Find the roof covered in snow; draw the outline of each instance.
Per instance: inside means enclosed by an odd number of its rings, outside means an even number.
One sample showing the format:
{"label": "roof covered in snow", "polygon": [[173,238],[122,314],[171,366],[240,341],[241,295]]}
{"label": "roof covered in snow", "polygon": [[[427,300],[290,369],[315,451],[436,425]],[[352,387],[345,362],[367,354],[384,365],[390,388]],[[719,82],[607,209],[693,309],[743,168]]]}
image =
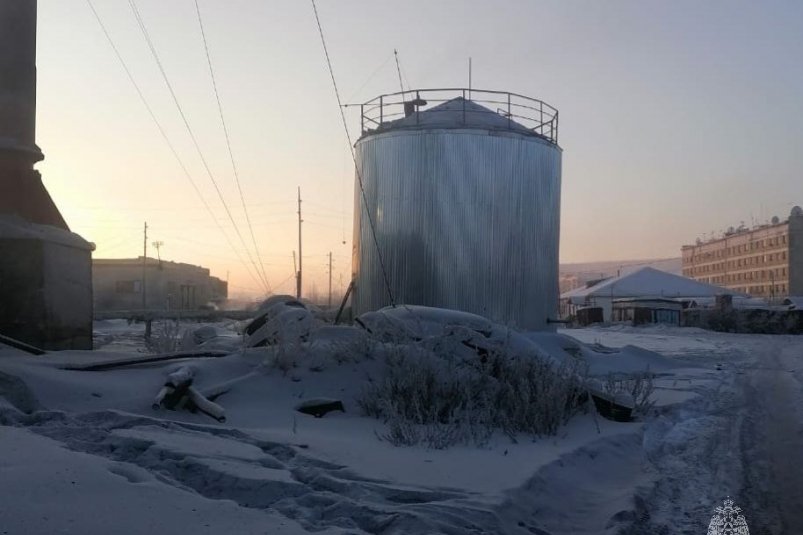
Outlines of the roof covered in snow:
{"label": "roof covered in snow", "polygon": [[644,267],[633,272],[616,277],[608,279],[588,288],[580,288],[561,294],[561,299],[569,299],[575,302],[581,302],[590,297],[608,297],[615,298],[638,297],[669,297],[673,298],[690,297],[712,297],[718,295],[728,294],[738,296],[744,296],[744,294],[677,275],[661,271],[650,267]]}
{"label": "roof covered in snow", "polygon": [[39,240],[76,248],[88,250],[94,250],[94,244],[87,241],[77,234],[55,226],[33,223],[27,221],[16,215],[12,215],[0,214],[0,239]]}
{"label": "roof covered in snow", "polygon": [[422,111],[418,111],[404,118],[385,123],[379,131],[385,131],[390,129],[409,128],[479,128],[488,130],[509,131],[539,137],[543,137],[517,122],[499,113],[468,99],[457,97]]}

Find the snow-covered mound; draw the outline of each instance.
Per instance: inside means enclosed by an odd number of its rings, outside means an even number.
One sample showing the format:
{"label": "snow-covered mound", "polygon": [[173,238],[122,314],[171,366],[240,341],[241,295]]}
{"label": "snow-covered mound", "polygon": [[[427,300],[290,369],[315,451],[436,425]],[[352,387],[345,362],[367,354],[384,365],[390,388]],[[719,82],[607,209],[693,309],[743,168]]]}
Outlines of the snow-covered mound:
{"label": "snow-covered mound", "polygon": [[[4,469],[13,470],[15,486],[0,484],[0,502],[15,506],[3,508],[2,525],[11,532],[139,533],[181,530],[250,533],[531,533],[548,525],[550,533],[568,533],[559,529],[562,502],[591,512],[586,525],[621,525],[612,517],[628,505],[621,475],[641,473],[638,462],[611,454],[604,470],[594,472],[600,493],[572,494],[546,502],[545,516],[538,517],[522,506],[528,500],[543,500],[551,481],[574,481],[579,488],[592,454],[638,443],[639,423],[626,424],[599,419],[591,412],[579,412],[548,439],[510,428],[482,434],[483,448],[462,440],[447,450],[394,447],[392,423],[364,415],[366,386],[384,381],[393,362],[408,361],[423,375],[431,363],[448,379],[442,386],[479,385],[488,392],[481,372],[510,359],[527,371],[526,359],[552,371],[582,359],[628,359],[626,369],[650,368],[665,374],[676,372],[649,353],[587,345],[559,334],[521,334],[473,315],[414,307],[400,307],[360,318],[363,327],[312,324],[306,339],[245,349],[228,325],[181,324],[188,350],[166,361],[144,353],[142,325],[115,322],[95,324],[99,335],[126,342],[118,347],[113,340],[99,352],[67,351],[36,358],[0,346],[0,448]],[[180,370],[199,394],[225,409],[226,424],[220,424],[189,403],[151,408],[158,393]],[[320,399],[342,403],[342,409],[317,417],[296,410]],[[219,338],[239,341],[231,352],[203,349]],[[130,364],[93,372],[91,364],[126,360]],[[425,438],[435,426],[404,425]],[[598,505],[598,496],[611,496],[616,487],[618,499]],[[462,421],[479,432],[480,419]],[[493,372],[487,378],[508,378],[512,376]],[[36,502],[22,498],[37,492]]]}
{"label": "snow-covered mound", "polygon": [[257,347],[280,344],[297,344],[307,339],[315,323],[315,318],[306,304],[288,296],[273,296],[261,304],[258,315],[243,329],[247,347]]}

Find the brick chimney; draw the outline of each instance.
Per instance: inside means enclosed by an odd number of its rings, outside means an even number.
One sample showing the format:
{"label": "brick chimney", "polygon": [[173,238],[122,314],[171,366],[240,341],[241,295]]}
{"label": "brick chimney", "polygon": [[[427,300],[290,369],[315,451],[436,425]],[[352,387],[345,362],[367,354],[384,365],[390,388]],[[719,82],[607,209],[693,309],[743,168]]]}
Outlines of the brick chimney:
{"label": "brick chimney", "polygon": [[35,142],[36,102],[36,42],[37,0],[0,0],[0,215],[16,215],[29,222],[53,226],[66,230],[70,230],[43,184],[40,173],[33,168],[35,163],[43,159],[43,154]]}

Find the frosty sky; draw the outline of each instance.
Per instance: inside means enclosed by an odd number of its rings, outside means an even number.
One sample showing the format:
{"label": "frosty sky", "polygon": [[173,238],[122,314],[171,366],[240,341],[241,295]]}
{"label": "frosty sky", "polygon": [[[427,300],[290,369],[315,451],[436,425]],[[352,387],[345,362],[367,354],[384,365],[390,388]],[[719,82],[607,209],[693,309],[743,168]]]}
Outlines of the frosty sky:
{"label": "frosty sky", "polygon": [[[450,87],[467,85],[467,57],[473,57],[473,87],[512,91],[542,99],[560,109],[560,144],[564,148],[561,262],[678,256],[680,246],[712,231],[786,215],[793,204],[803,204],[803,69],[803,3],[731,1],[395,1],[317,0],[343,99],[354,103],[400,89],[392,54],[398,48],[405,77],[412,87]],[[233,148],[269,278],[275,290],[291,292],[296,231],[295,198],[297,185],[305,199],[305,291],[324,290],[326,254],[333,251],[335,288],[350,277],[352,193],[352,167],[309,1],[295,0],[200,0]],[[257,289],[200,202],[135,93],[84,0],[39,0],[38,88],[38,142],[47,157],[37,168],[71,228],[97,244],[96,257],[124,257],[142,254],[142,222],[149,221],[150,240],[163,240],[162,258],[202,264],[224,279],[230,271],[232,294]],[[198,140],[235,215],[243,220],[206,65],[193,0],[138,0],[139,8]],[[224,222],[226,217],[137,27],[126,0],[94,0],[126,61],[208,202]],[[358,134],[359,115],[349,112],[352,135]]]}

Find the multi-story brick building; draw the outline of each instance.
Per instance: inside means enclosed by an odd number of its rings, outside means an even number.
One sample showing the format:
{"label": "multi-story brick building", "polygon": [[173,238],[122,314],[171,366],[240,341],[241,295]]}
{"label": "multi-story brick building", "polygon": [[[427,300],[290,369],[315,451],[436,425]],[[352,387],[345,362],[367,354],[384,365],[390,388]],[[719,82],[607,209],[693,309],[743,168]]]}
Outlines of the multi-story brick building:
{"label": "multi-story brick building", "polygon": [[750,229],[744,228],[732,229],[719,238],[682,247],[682,263],[684,276],[773,301],[777,301],[787,296],[803,296],[803,210],[796,206],[784,222],[775,218],[772,224],[761,225]]}

